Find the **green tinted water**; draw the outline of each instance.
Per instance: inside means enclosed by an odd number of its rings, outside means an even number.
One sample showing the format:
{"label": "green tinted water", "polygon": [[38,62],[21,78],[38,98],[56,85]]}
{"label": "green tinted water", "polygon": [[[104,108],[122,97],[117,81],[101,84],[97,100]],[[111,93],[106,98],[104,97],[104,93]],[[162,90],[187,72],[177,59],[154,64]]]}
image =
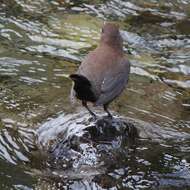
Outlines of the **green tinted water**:
{"label": "green tinted water", "polygon": [[[160,180],[162,189],[190,189],[189,147],[190,141],[182,135],[190,133],[190,26],[190,5],[188,0],[174,1],[155,1],[151,0],[143,1],[132,0],[128,1],[66,1],[58,0],[42,1],[2,0],[0,4],[0,133],[0,189],[52,189],[54,185],[52,181],[48,183],[44,182],[42,178],[36,176],[34,170],[43,167],[43,156],[34,154],[36,149],[34,131],[49,118],[62,113],[70,113],[72,109],[68,98],[71,84],[67,76],[76,70],[80,62],[89,51],[96,47],[102,24],[105,20],[119,22],[124,40],[125,50],[132,64],[131,76],[128,88],[118,100],[112,104],[111,109],[121,115],[143,120],[145,122],[157,124],[162,129],[168,128],[176,131],[176,139],[171,142],[165,139],[169,136],[175,136],[171,131],[167,133],[158,131],[164,139],[164,143],[159,145],[150,141],[144,141],[138,147],[137,155],[130,154],[128,162],[122,163],[108,175],[102,176],[93,181],[77,180],[65,181],[65,186],[75,189],[101,189],[110,187],[117,189],[127,188],[136,189],[151,188],[151,184]],[[156,133],[152,130],[152,136]],[[149,163],[144,163],[143,159]]]}

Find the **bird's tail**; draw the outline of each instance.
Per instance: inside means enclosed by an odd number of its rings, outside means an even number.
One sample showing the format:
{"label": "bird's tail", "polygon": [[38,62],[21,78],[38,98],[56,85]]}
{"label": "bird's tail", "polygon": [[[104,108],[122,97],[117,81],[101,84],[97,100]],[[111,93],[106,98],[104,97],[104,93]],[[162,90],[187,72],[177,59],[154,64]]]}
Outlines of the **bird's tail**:
{"label": "bird's tail", "polygon": [[74,92],[75,96],[75,97],[79,98],[77,99],[93,102],[95,102],[97,98],[96,99],[96,95],[95,95],[93,90],[92,89],[92,85],[91,83],[86,77],[79,74],[71,74],[70,77],[74,82],[74,84],[72,90],[72,95]]}
{"label": "bird's tail", "polygon": [[79,74],[72,74],[69,76],[74,82],[75,83],[76,83],[87,86],[91,86],[91,84],[89,80],[84,76]]}

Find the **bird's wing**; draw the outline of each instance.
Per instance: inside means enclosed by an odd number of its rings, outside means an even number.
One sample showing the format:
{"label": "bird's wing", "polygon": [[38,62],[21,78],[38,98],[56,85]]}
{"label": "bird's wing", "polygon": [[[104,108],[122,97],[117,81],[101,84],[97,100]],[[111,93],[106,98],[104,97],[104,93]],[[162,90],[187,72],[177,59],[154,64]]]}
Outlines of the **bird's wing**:
{"label": "bird's wing", "polygon": [[114,70],[109,69],[107,73],[105,73],[105,76],[101,86],[101,94],[97,101],[96,101],[95,105],[102,105],[110,103],[113,99],[117,97],[124,89],[128,81],[130,69],[130,65],[129,61],[125,60],[121,63],[119,71],[118,70]]}

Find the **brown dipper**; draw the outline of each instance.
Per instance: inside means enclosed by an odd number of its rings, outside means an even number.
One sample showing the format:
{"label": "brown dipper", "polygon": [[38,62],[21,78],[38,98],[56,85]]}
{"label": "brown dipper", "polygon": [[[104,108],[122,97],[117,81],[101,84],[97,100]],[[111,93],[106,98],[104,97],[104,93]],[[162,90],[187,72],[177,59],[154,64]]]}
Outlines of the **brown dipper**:
{"label": "brown dipper", "polygon": [[103,25],[100,42],[97,48],[86,56],[84,60],[81,64],[76,74],[71,74],[70,77],[74,82],[74,84],[71,90],[71,96],[75,96],[77,98],[82,101],[82,105],[89,111],[92,116],[97,117],[88,107],[87,102],[92,102],[96,106],[102,105],[110,118],[112,116],[108,110],[108,106],[115,98],[119,96],[126,86],[128,82],[130,69],[130,63],[124,54],[123,49],[123,42],[122,38],[120,34],[118,25],[111,23],[107,23]]}

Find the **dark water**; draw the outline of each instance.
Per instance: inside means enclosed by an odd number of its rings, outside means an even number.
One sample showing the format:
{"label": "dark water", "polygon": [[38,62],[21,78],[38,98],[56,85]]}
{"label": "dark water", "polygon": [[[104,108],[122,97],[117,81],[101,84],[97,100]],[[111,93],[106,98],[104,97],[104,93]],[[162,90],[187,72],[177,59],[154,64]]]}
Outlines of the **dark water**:
{"label": "dark water", "polygon": [[[188,0],[166,0],[161,1],[149,0],[145,1],[137,0],[124,1],[120,0],[102,1],[83,1],[43,0],[39,1],[7,0],[0,0],[0,189],[20,189],[24,190],[39,189],[137,189],[190,189],[190,71],[190,4]],[[85,55],[97,45],[100,31],[103,21],[114,21],[119,24],[124,38],[125,51],[132,64],[132,68],[129,86],[120,98],[111,105],[112,112],[116,115],[115,127],[108,130],[103,128],[97,129],[87,113],[78,105],[76,109],[71,107],[68,96],[70,90],[71,82],[68,78],[68,74],[74,72]],[[122,118],[132,124],[138,129],[140,136],[135,142],[130,142],[125,129],[117,128],[122,123],[117,123],[117,118]],[[96,111],[102,115],[99,107]]]}

